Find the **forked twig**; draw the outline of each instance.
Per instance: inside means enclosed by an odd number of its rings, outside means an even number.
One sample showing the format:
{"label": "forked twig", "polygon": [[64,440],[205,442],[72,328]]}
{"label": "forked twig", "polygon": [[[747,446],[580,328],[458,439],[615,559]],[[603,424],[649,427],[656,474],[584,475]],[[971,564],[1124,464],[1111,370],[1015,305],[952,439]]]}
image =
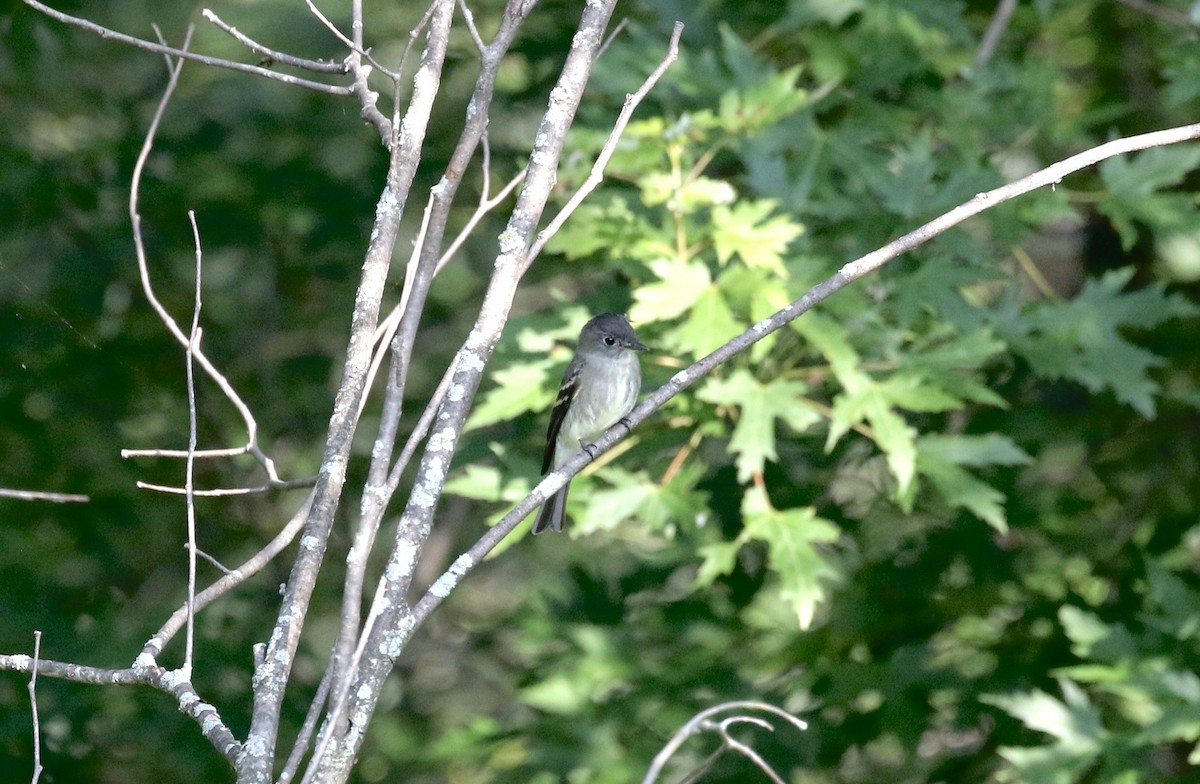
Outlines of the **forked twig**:
{"label": "forked twig", "polygon": [[262,67],[249,65],[224,59],[195,54],[184,49],[178,49],[131,36],[107,28],[85,19],[64,13],[35,0],[21,0],[27,5],[60,22],[86,30],[106,39],[112,39],[141,49],[217,67],[253,74],[277,81],[333,95],[346,96],[353,94],[352,87],[325,84],[273,71]]}
{"label": "forked twig", "polygon": [[[715,722],[711,719],[722,713],[733,711],[752,711],[770,714],[786,720],[801,731],[807,730],[807,723],[771,704],[758,701],[730,701],[709,708],[699,712],[680,728],[654,758],[641,784],[654,784],[668,761],[690,737],[704,730],[714,730],[722,737],[722,746],[701,764],[700,772],[707,768],[724,749],[731,749],[747,757],[777,784],[785,783],[753,749],[729,735],[729,727],[737,723],[750,723],[773,731],[773,725],[763,719],[744,713]],[[692,780],[697,773],[693,773]]]}
{"label": "forked twig", "polygon": [[557,232],[583,201],[598,185],[603,179],[603,173],[616,148],[618,142],[637,107],[663,74],[678,57],[679,43],[683,28],[682,22],[676,22],[668,46],[668,53],[635,93],[627,95],[620,113],[588,176],[560,211],[538,235],[524,260],[524,269],[528,269],[547,243]]}
{"label": "forked twig", "polygon": [[[273,488],[284,485],[277,472],[273,461],[260,447],[258,441],[258,424],[250,409],[226,378],[209,359],[200,346],[194,344],[192,335],[185,333],[158,298],[151,282],[141,227],[139,204],[141,179],[159,127],[167,106],[177,86],[183,59],[177,59],[173,66],[168,58],[168,83],[153,115],[131,175],[129,209],[136,259],[143,291],[150,305],[166,328],[181,346],[190,351],[195,361],[216,384],[239,413],[247,430],[247,443],[235,452],[239,454],[250,453],[266,471],[269,483]],[[155,450],[152,454],[176,456],[192,460],[197,455],[191,450],[174,452],[166,450]],[[181,52],[190,45],[193,28],[189,26]],[[122,450],[122,456],[126,457],[146,454],[138,450]],[[160,45],[160,51],[171,49]]]}
{"label": "forked twig", "polygon": [[201,11],[203,17],[255,53],[274,62],[284,65],[318,72],[344,74],[348,71],[345,62],[332,62],[302,58],[272,49],[250,38],[232,26],[220,19],[212,10],[206,8]]}
{"label": "forked twig", "polygon": [[34,651],[29,681],[27,688],[30,700],[32,721],[33,745],[33,772],[30,784],[38,784],[43,768],[41,757],[40,721],[36,690],[36,685],[40,656],[41,630],[34,630]]}

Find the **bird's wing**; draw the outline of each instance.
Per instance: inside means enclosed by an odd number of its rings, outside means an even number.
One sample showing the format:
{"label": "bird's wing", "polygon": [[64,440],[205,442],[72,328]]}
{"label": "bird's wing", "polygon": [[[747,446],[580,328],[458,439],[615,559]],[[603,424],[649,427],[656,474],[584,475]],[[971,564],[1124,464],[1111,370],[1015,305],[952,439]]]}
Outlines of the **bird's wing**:
{"label": "bird's wing", "polygon": [[553,466],[558,436],[565,418],[578,391],[578,383],[582,366],[577,357],[570,364],[564,374],[556,400],[553,407],[547,433],[547,442],[543,460],[542,475],[548,473]]}

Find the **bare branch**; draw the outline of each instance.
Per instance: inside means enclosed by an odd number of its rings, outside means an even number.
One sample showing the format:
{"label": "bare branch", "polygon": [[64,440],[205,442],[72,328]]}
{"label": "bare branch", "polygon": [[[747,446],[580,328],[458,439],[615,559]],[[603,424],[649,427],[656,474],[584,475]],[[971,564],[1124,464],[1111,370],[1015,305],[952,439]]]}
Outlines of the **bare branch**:
{"label": "bare branch", "polygon": [[312,737],[327,701],[332,681],[333,669],[327,669],[321,681],[310,705],[292,750],[275,784],[289,784],[294,778],[311,742]]}
{"label": "bare branch", "polygon": [[[606,38],[604,42],[597,53],[597,60],[603,55],[628,24],[628,18],[622,18]],[[677,22],[676,25],[681,27],[683,23]]]}
{"label": "bare branch", "polygon": [[[381,686],[409,635],[406,596],[419,555],[431,528],[434,511],[446,478],[446,469],[455,450],[480,380],[507,318],[529,246],[552,189],[566,133],[573,119],[613,8],[613,0],[587,3],[560,77],[548,100],[548,107],[537,132],[525,182],[506,230],[500,235],[500,253],[494,264],[495,270],[472,331],[457,355],[450,389],[437,414],[438,427],[428,441],[384,571],[384,577],[372,603],[371,620],[360,643],[363,652],[347,702],[346,714],[356,717],[353,730],[333,738],[328,752],[316,759],[318,782],[332,778],[335,770],[344,769],[357,752],[363,737],[362,728],[375,710]],[[327,718],[326,736],[331,737],[338,728]],[[415,313],[410,306],[406,319]]]}
{"label": "bare branch", "polygon": [[102,668],[42,659],[36,661],[28,655],[20,654],[14,655],[0,654],[0,670],[35,673],[41,676],[95,685],[148,685],[170,694],[175,700],[179,710],[193,719],[201,729],[202,734],[231,764],[235,764],[242,750],[242,744],[224,723],[215,707],[201,699],[191,682],[177,670],[170,670],[157,666],[148,666],[123,669]]}
{"label": "bare branch", "polygon": [[354,0],[353,7],[354,18],[352,24],[355,40],[350,40],[319,10],[311,0],[304,0],[310,11],[335,37],[349,48],[351,53],[346,61],[354,80],[352,90],[353,94],[359,99],[362,117],[376,127],[380,134],[382,143],[389,148],[393,131],[392,122],[377,108],[378,94],[370,89],[367,81],[372,67],[363,66],[361,61],[364,57],[395,82],[399,80],[399,74],[390,71],[375,61],[373,57],[362,48],[362,13],[361,0]]}
{"label": "bare branch", "polygon": [[[231,570],[206,589],[195,596],[193,606],[195,612],[199,612],[214,601],[254,576],[290,544],[305,522],[311,505],[312,498],[311,493],[291,519],[275,537],[262,549],[235,569]],[[186,622],[188,608],[186,604],[176,610],[162,627],[145,643],[133,667],[152,666],[167,644]]]}
{"label": "bare branch", "polygon": [[0,488],[0,497],[29,501],[47,501],[57,503],[85,503],[91,501],[88,495],[12,489],[8,488]]}
{"label": "bare branch", "polygon": [[[802,732],[807,729],[807,723],[771,704],[757,701],[730,701],[700,711],[679,729],[655,757],[641,784],[653,784],[658,778],[667,762],[690,737],[705,729],[717,730],[722,737],[724,746],[735,750],[749,758],[778,784],[783,782],[754,751],[730,736],[727,729],[731,723],[748,722],[771,729],[772,725],[753,716],[743,714],[725,719],[718,724],[710,720],[715,716],[732,711],[754,711],[767,713],[785,719]],[[711,764],[715,756],[711,756],[704,762],[704,767]]]}
{"label": "bare branch", "polygon": [[202,299],[202,251],[199,232],[194,211],[189,210],[188,214],[193,233],[195,252],[195,283],[193,312],[186,354],[186,373],[189,422],[188,455],[186,461],[185,479],[186,499],[188,568],[186,640],[183,668],[186,677],[191,677],[194,649],[194,627],[197,555],[195,502],[194,489],[194,454],[197,444],[197,414],[194,363],[195,352],[199,345],[201,334],[199,323]]}
{"label": "bare branch", "polygon": [[[259,494],[274,490],[297,489],[314,486],[317,480],[315,476],[291,480],[281,480],[277,482],[269,482],[250,487],[221,488],[211,489],[199,489],[193,490],[193,495],[197,497],[223,497]],[[136,484],[137,488],[178,495],[187,495],[187,488],[181,487],[155,484],[139,480]]]}
{"label": "bare branch", "polygon": [[631,429],[655,412],[673,397],[693,385],[717,367],[800,316],[845,286],[971,217],[1004,202],[1042,187],[1055,185],[1068,175],[1112,157],[1140,150],[1200,139],[1200,123],[1198,123],[1114,140],[1070,157],[1017,181],[977,195],[969,201],[878,249],[844,265],[834,276],[813,287],[797,300],[763,320],[703,358],[677,373],[666,383],[649,395],[629,414],[592,443],[590,453],[583,451],[559,468],[545,475],[529,494],[492,527],[439,578],[413,609],[406,628],[409,634],[418,627],[468,572],[481,562],[491,550],[533,511],[580,471],[625,437]]}
{"label": "bare branch", "polygon": [[989,23],[976,55],[973,67],[977,69],[985,65],[991,58],[1005,30],[1006,30],[1017,5],[1017,0],[999,0],[997,7]]}
{"label": "bare branch", "polygon": [[752,747],[737,740],[730,734],[729,727],[736,723],[750,723],[773,732],[773,726],[767,722],[752,716],[736,716],[722,720],[714,727],[722,739],[722,747],[736,751],[747,758],[776,784],[785,784],[784,780],[773,769]]}
{"label": "bare branch", "polygon": [[535,260],[550,238],[554,236],[574,211],[603,179],[603,172],[614,152],[616,147],[636,108],[678,56],[678,47],[683,28],[683,23],[677,21],[674,26],[665,57],[635,93],[626,96],[622,109],[605,144],[602,148],[588,176],[578,190],[544,230],[540,232],[525,261],[525,270]]}
{"label": "bare branch", "polygon": [[327,443],[301,548],[286,586],[279,614],[262,663],[256,672],[253,713],[247,753],[239,761],[239,781],[264,784],[271,778],[278,733],[280,707],[299,637],[345,481],[351,443],[358,421],[358,404],[363,394],[375,328],[400,223],[418,163],[446,52],[454,0],[439,0],[431,20],[427,46],[414,78],[413,95],[403,122],[393,128],[394,140],[386,185],[381,194],[356,297],[342,379],[336,394]]}
{"label": "bare branch", "polygon": [[228,60],[201,55],[144,40],[109,29],[85,19],[69,15],[45,5],[37,0],[21,0],[27,5],[60,22],[86,30],[106,39],[111,39],[146,50],[208,65],[251,74],[332,95],[347,96],[354,93],[351,87],[324,84],[259,67]]}
{"label": "bare branch", "polygon": [[280,64],[317,72],[343,74],[347,73],[347,65],[343,62],[331,62],[301,58],[271,49],[253,40],[222,20],[210,9],[206,8],[201,11],[203,17],[255,53]]}
{"label": "bare branch", "polygon": [[36,685],[40,654],[41,630],[35,630],[34,635],[35,644],[30,677],[27,689],[30,698],[33,739],[33,771],[30,784],[38,784],[43,768],[41,760],[41,752],[40,723],[36,689]]}
{"label": "bare branch", "polygon": [[[420,440],[410,438],[406,453],[389,474],[415,336],[430,284],[446,257],[439,257],[452,202],[476,147],[485,136],[495,80],[501,60],[534,4],[533,0],[510,0],[494,39],[482,55],[480,72],[468,108],[463,130],[441,181],[431,190],[430,199],[423,218],[419,245],[407,268],[404,289],[396,317],[387,319],[387,328],[398,333],[390,340],[392,362],[366,485],[361,499],[360,517],[347,562],[341,626],[329,666],[336,670],[330,714],[338,724],[352,678],[350,661],[361,629],[361,605],[367,560],[385,509],[397,486],[400,475]],[[449,383],[448,377],[439,388],[439,401]],[[431,418],[437,403],[431,403],[425,413]],[[328,742],[333,733],[325,732],[322,742]],[[485,167],[490,158],[485,145]],[[423,416],[424,428],[430,424]]]}
{"label": "bare branch", "polygon": [[[183,60],[179,59],[172,65],[168,62],[168,83],[153,116],[131,175],[129,210],[136,258],[143,291],[152,308],[164,325],[180,345],[186,349],[192,345],[191,335],[185,333],[158,299],[151,282],[141,227],[141,220],[138,206],[142,174],[152,149],[157,130],[177,83]],[[215,382],[239,413],[247,430],[247,444],[235,454],[250,453],[263,466],[272,485],[277,487],[281,482],[273,461],[259,446],[257,421],[247,405],[225,377],[208,358],[199,346],[193,346],[192,351],[194,358],[209,377]],[[185,49],[190,43],[192,28],[189,27],[184,44]],[[142,453],[132,449],[121,453],[126,456]],[[178,456],[187,458],[189,452],[182,452]]]}
{"label": "bare branch", "polygon": [[486,58],[488,53],[488,47],[485,45],[475,24],[473,13],[467,5],[465,0],[458,0],[458,4],[470,36],[475,44],[477,49],[482,57]]}

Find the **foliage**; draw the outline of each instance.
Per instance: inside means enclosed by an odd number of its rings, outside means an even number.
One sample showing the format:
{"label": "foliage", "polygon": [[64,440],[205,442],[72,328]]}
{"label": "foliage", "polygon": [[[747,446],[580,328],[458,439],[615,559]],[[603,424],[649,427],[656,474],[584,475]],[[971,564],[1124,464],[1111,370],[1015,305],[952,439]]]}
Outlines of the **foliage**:
{"label": "foliage", "polygon": [[[1194,777],[1200,761],[1200,528],[1198,521],[1196,290],[1186,276],[1200,154],[1193,144],[1120,158],[976,218],[840,293],[680,395],[572,486],[570,536],[516,539],[453,594],[416,639],[360,762],[360,780],[632,782],[673,731],[700,708],[754,696],[795,712],[811,726],[744,736],[791,782],[1173,782]],[[1191,121],[1200,116],[1194,29],[1100,0],[1020,4],[987,63],[974,60],[994,3],[855,1],[644,3],[628,6],[630,23],[598,63],[559,183],[564,195],[583,179],[621,101],[657,60],[674,14],[687,13],[683,55],[628,129],[601,187],[571,219],[526,280],[531,302],[511,319],[458,460],[438,533],[452,554],[524,495],[537,475],[546,417],[574,335],[591,312],[625,309],[647,344],[646,386],[656,386],[857,257],[981,191],[1108,138]],[[97,502],[79,511],[6,505],[0,593],[25,597],[0,618],[0,649],[27,651],[32,628],[46,629],[46,655],[118,666],[181,597],[180,506],[131,489],[175,467],[120,464],[112,446],[177,445],[185,432],[181,357],[147,317],[130,268],[119,200],[162,64],[10,10],[7,85],[38,97],[13,103],[0,190],[6,236],[0,242],[0,342],[10,370],[0,375],[0,484],[89,491]],[[186,307],[190,248],[182,211],[196,207],[207,243],[206,346],[227,359],[292,476],[314,472],[353,280],[380,177],[376,143],[345,106],[188,65],[183,102],[168,118],[148,218],[169,299]],[[42,684],[50,769],[64,780],[219,780],[224,770],[161,697]],[[202,617],[201,636],[214,653],[197,680],[231,716],[246,715],[245,659],[265,626],[283,567]],[[526,107],[543,101],[573,9],[553,5],[514,57],[492,131],[494,180],[509,176],[528,147]],[[494,254],[495,225],[486,225],[434,287],[410,409],[418,410],[465,330]],[[234,562],[292,512],[292,497],[207,504],[206,548]],[[0,678],[3,757],[28,765],[28,728],[22,683]],[[294,20],[294,2],[256,3],[262,30],[326,40]],[[202,397],[202,438],[236,440],[237,417]],[[413,21],[371,7],[382,52],[398,51]],[[704,780],[750,781],[747,763],[727,757]],[[107,23],[130,30],[146,9],[115,4]],[[697,738],[675,764],[676,779],[713,748]],[[341,597],[323,585],[316,602],[333,625]],[[240,466],[207,469],[209,484],[233,484]],[[162,753],[143,747],[166,728],[181,741]],[[461,99],[472,77],[453,73],[443,89]],[[477,10],[482,27],[496,17],[493,3]]]}

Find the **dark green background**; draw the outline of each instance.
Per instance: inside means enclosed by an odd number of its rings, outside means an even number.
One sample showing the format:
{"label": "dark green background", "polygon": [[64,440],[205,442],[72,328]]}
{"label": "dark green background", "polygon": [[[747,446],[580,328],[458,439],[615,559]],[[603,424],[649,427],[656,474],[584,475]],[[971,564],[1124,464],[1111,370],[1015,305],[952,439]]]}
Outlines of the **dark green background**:
{"label": "dark green background", "polygon": [[[526,541],[480,568],[416,637],[382,703],[359,768],[361,781],[635,781],[672,731],[696,711],[724,699],[757,697],[799,712],[811,728],[746,735],[793,782],[1178,782],[1197,774],[1186,761],[1200,728],[1200,695],[1188,681],[1166,695],[1152,673],[1196,671],[1200,618],[1195,319],[1177,319],[1127,337],[1162,358],[1155,418],[1009,352],[988,365],[987,381],[1009,406],[963,412],[969,431],[1007,433],[1035,462],[989,472],[985,480],[1008,496],[1009,535],[1000,536],[969,514],[920,504],[907,516],[879,497],[868,512],[849,510],[830,485],[853,450],[824,454],[820,438],[788,441],[764,478],[778,507],[812,503],[844,529],[837,557],[846,576],[810,631],[754,608],[771,585],[753,550],[713,587],[691,591],[699,539],[688,534]],[[0,5],[0,486],[89,494],[88,505],[0,502],[0,651],[29,652],[40,628],[43,657],[122,668],[184,596],[183,502],[135,487],[136,481],[182,484],[177,461],[120,458],[120,448],[182,448],[188,435],[183,355],[151,313],[139,286],[126,213],[130,171],[166,77],[163,58],[51,22],[17,2]],[[1169,22],[1114,2],[1022,2],[991,63],[974,71],[970,61],[994,6],[983,2],[646,2],[619,5],[631,24],[598,66],[578,123],[603,133],[624,96],[658,60],[673,20],[685,19],[684,57],[638,114],[670,117],[716,107],[722,93],[754,78],[754,69],[804,65],[801,85],[838,84],[832,97],[721,153],[710,171],[749,195],[774,198],[809,229],[796,252],[841,264],[1003,179],[1004,161],[1024,155],[1046,163],[1114,137],[1200,120],[1200,42],[1186,2],[1154,4],[1178,15]],[[187,210],[195,210],[204,240],[204,346],[258,415],[264,445],[287,478],[311,475],[318,465],[357,276],[387,161],[375,133],[360,121],[356,103],[189,63],[148,165],[141,206],[155,288],[178,320],[189,316],[193,259]],[[231,781],[233,773],[162,693],[39,680],[46,782]],[[1093,765],[1074,775],[1052,758],[1042,777],[1010,778],[997,749],[1049,743],[982,695],[1060,694],[1055,669],[1092,661],[1128,668],[1128,693],[1090,692],[1112,741]],[[1104,183],[1093,170],[1068,183],[1084,225],[1070,271],[1089,277],[1132,265],[1132,290],[1160,284],[1195,302],[1196,286],[1164,275],[1156,249],[1165,234],[1195,227],[1195,171],[1168,187],[1176,200],[1143,211],[1104,204]],[[524,29],[504,70],[490,126],[495,180],[507,180],[519,167],[578,16],[577,3],[544,2]],[[238,735],[246,732],[252,645],[266,638],[286,559],[201,615],[196,685]],[[416,412],[471,323],[494,255],[503,213],[488,218],[432,290],[408,393]],[[839,306],[876,324],[880,342],[915,328],[902,313],[957,324],[950,281],[920,269],[932,250],[860,284]],[[548,254],[532,270],[516,304],[524,323],[550,325],[554,290],[597,310],[626,307],[639,276],[600,254],[585,264]],[[201,547],[235,565],[273,534],[301,500],[299,491],[199,503]],[[173,42],[195,20],[194,50],[254,62],[188,3],[57,3],[57,7],[142,38],[156,21]],[[208,5],[251,37],[305,57],[341,57],[337,42],[294,0]],[[335,625],[346,525],[358,499],[346,498],[289,696],[285,738],[298,726]],[[1050,221],[1043,200],[998,209],[946,243],[1009,286],[1017,279],[998,259]],[[418,187],[435,183],[455,138],[476,69],[471,42],[456,29]],[[0,779],[28,780],[31,738],[24,677],[0,674]],[[720,439],[712,440],[698,485],[722,534],[737,536],[739,487]],[[451,498],[443,502],[427,582],[450,555],[476,539],[492,506]],[[930,198],[880,196],[892,151],[928,133]],[[394,62],[421,10],[411,3],[366,2],[368,39],[384,62]],[[532,416],[467,440],[461,461],[491,459],[490,440],[522,453],[533,476],[543,421]],[[238,418],[211,384],[200,385],[201,445],[237,445],[244,437]],[[1081,608],[1120,630],[1089,659],[1062,630],[1062,607]],[[554,677],[577,683],[584,696],[559,715],[528,704],[529,688]],[[262,480],[245,459],[201,465],[197,484],[228,487]],[[1126,710],[1130,702],[1174,716],[1184,731],[1149,739]],[[757,781],[745,761],[728,755],[706,781]],[[376,413],[367,411],[349,486],[362,477]],[[687,440],[660,420],[646,429],[649,444]],[[630,461],[662,470],[671,454],[641,450]],[[460,226],[477,196],[474,172],[454,218]],[[495,27],[496,1],[476,9],[485,36]],[[922,431],[946,429],[950,415],[913,420]],[[806,168],[817,140],[829,154]],[[1120,242],[1122,216],[1134,232]]]}

